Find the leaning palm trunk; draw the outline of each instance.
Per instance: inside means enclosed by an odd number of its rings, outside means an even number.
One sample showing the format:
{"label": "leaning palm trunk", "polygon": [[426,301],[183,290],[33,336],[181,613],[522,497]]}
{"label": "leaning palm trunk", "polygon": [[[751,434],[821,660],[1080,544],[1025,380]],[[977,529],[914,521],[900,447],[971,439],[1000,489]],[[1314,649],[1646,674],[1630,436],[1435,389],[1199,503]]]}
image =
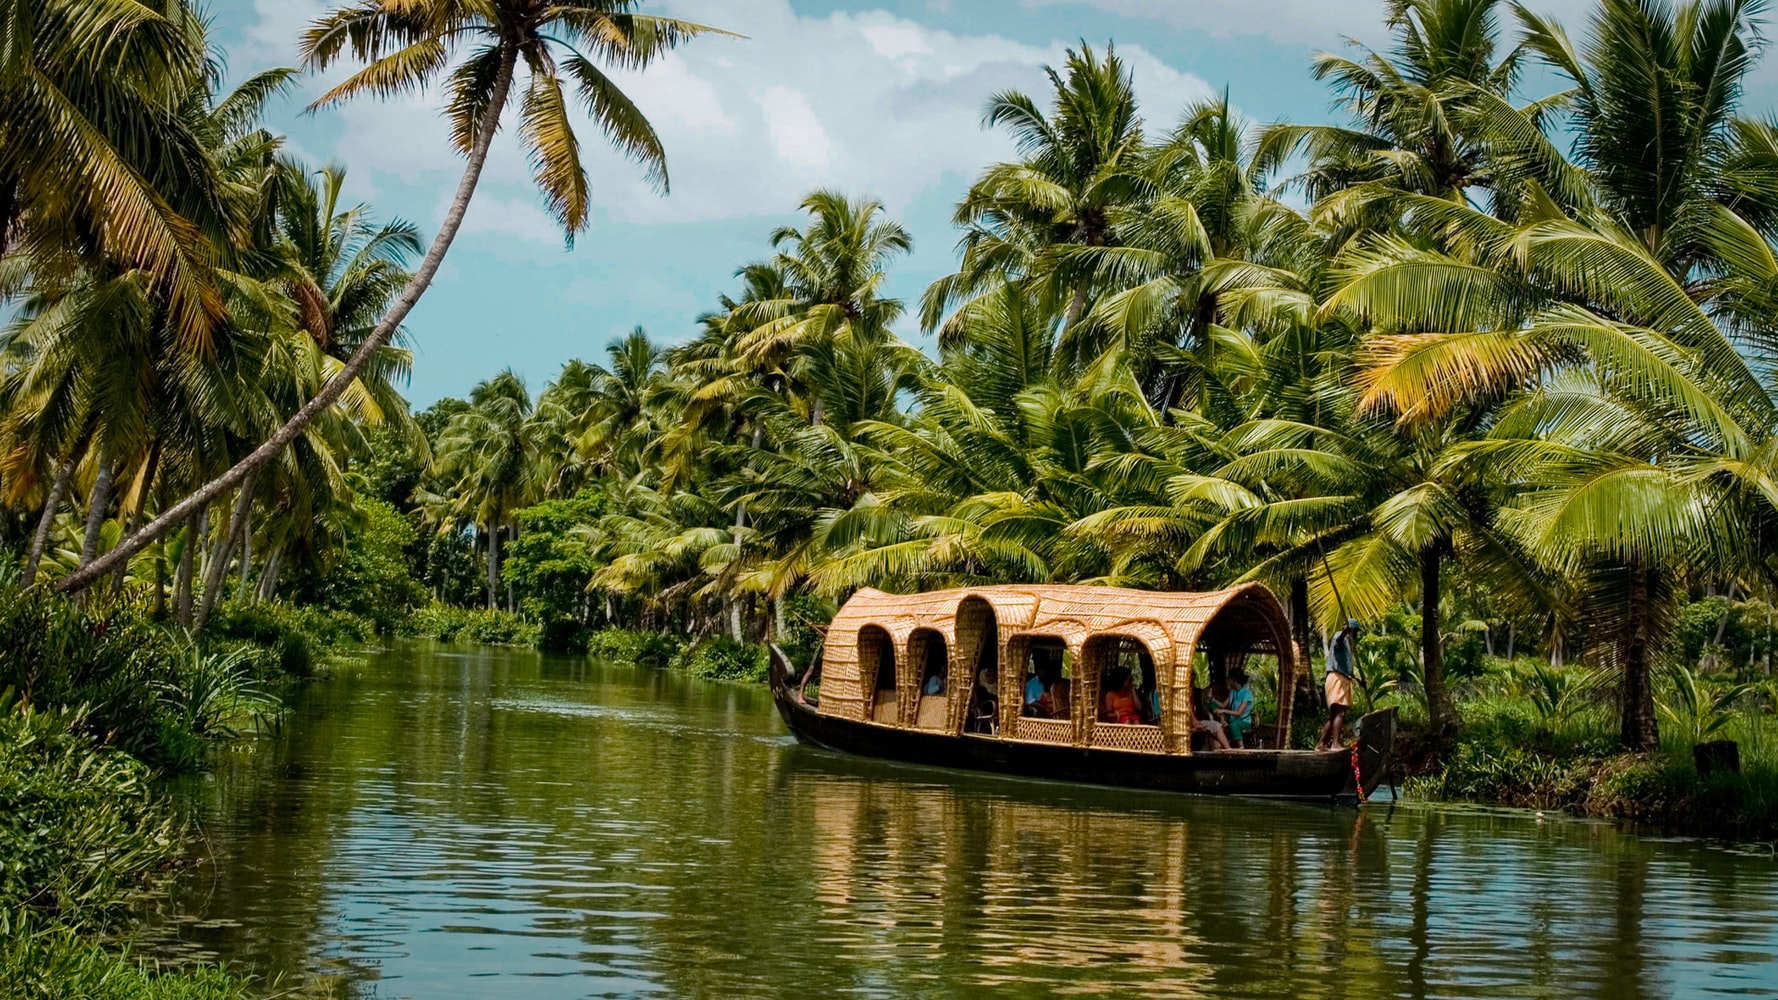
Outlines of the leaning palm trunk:
{"label": "leaning palm trunk", "polygon": [[63,498],[67,494],[76,460],[76,453],[72,452],[61,464],[49,492],[44,510],[33,536],[31,547],[21,580],[22,587],[29,588],[34,584],[41,559],[47,548],[48,541]]}
{"label": "leaning palm trunk", "polygon": [[164,512],[126,543],[67,577],[57,588],[65,593],[83,591],[110,568],[168,533],[198,510],[243,482],[248,475],[280,454],[321,413],[333,406],[400,326],[430,286],[460,228],[482,172],[511,89],[517,55],[516,47],[503,43],[495,83],[453,202],[421,265],[381,321],[341,369],[273,435],[233,467]]}
{"label": "leaning palm trunk", "polygon": [[198,615],[193,630],[202,631],[225,589],[226,574],[231,553],[239,537],[245,533],[253,501],[252,487],[256,475],[250,470],[242,482],[227,529],[218,539],[211,559],[206,568],[206,579]]}
{"label": "leaning palm trunk", "polygon": [[262,569],[254,599],[259,603],[269,602],[275,597],[278,578],[283,556],[283,546],[273,547],[268,555]]}
{"label": "leaning palm trunk", "polygon": [[[151,447],[146,465],[137,484],[136,493],[137,501],[131,513],[120,543],[129,539],[139,529],[149,493],[153,487],[161,454],[161,443],[157,439]],[[127,581],[129,564],[127,560],[118,563],[113,575],[112,594],[114,598],[121,594]]]}
{"label": "leaning palm trunk", "polygon": [[237,588],[237,600],[244,605],[247,600],[252,564],[252,529],[250,523],[243,528],[241,540],[241,552],[238,568],[239,576]]}
{"label": "leaning palm trunk", "polygon": [[79,563],[80,567],[88,567],[96,558],[115,472],[113,465],[106,461],[102,453],[90,499]]}

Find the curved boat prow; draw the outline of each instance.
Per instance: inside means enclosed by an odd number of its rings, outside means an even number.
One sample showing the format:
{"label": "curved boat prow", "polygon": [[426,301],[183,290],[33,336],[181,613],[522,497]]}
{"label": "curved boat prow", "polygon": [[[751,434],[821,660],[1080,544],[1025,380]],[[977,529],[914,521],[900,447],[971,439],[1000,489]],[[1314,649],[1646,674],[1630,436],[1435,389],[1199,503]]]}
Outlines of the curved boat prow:
{"label": "curved boat prow", "polygon": [[770,687],[774,696],[787,697],[800,701],[800,695],[791,687],[790,680],[796,673],[794,665],[787,654],[776,643],[769,643],[768,647],[769,651],[769,665],[768,676]]}
{"label": "curved boat prow", "polygon": [[1355,785],[1362,780],[1364,798],[1368,798],[1385,779],[1393,752],[1396,723],[1396,709],[1392,707],[1366,714],[1357,722],[1356,741],[1358,753],[1358,774],[1355,778]]}

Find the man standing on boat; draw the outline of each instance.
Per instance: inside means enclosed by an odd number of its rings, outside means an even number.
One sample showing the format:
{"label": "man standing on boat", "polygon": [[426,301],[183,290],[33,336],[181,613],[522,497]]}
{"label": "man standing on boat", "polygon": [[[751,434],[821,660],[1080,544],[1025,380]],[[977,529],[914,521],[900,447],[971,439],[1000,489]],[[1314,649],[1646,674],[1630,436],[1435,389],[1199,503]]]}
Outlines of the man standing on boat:
{"label": "man standing on boat", "polygon": [[1328,660],[1325,689],[1329,710],[1329,718],[1319,742],[1319,749],[1331,749],[1340,745],[1346,713],[1354,702],[1356,647],[1359,625],[1356,619],[1348,618],[1345,627],[1334,637]]}

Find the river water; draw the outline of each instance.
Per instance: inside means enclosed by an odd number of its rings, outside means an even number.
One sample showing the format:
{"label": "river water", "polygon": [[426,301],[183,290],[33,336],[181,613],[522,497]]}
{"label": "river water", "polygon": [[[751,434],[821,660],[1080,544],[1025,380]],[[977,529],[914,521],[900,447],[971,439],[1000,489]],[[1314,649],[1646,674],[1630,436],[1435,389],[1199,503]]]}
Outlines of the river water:
{"label": "river water", "polygon": [[1769,855],[1625,834],[1604,823],[1409,804],[1345,808],[1100,790],[920,769],[836,755],[793,744],[762,688],[699,682],[660,671],[495,649],[403,644],[306,691],[283,730],[188,789],[208,838],[204,859],[151,908],[142,948],[169,958],[216,957],[286,983],[316,977],[342,996],[378,998],[1142,996],[1146,997],[1778,997],[1778,862]]}

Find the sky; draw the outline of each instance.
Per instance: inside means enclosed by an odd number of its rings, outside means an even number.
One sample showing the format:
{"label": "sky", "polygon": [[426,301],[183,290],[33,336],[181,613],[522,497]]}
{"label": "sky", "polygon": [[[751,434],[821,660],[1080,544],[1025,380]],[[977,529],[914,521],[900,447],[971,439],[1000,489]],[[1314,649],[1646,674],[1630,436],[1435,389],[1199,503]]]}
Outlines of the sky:
{"label": "sky", "polygon": [[[1045,101],[1044,66],[1061,64],[1067,46],[1113,42],[1131,67],[1148,127],[1168,128],[1188,103],[1228,88],[1233,103],[1252,120],[1327,121],[1330,94],[1308,74],[1312,52],[1344,50],[1349,36],[1383,48],[1381,0],[650,0],[643,9],[716,25],[747,37],[698,39],[643,73],[622,76],[625,88],[659,131],[667,151],[671,193],[658,196],[635,166],[606,148],[591,125],[581,131],[595,207],[591,226],[569,247],[542,207],[522,151],[503,134],[461,232],[435,283],[405,324],[416,357],[409,397],[423,407],[510,366],[539,391],[568,358],[603,360],[605,345],[639,325],[667,344],[694,336],[698,317],[735,289],[737,267],[769,255],[771,230],[798,221],[797,204],[817,187],[878,198],[914,235],[914,252],[893,270],[886,293],[906,299],[912,312],[925,285],[955,267],[952,207],[984,166],[1013,154],[1005,137],[980,128],[981,107],[992,92],[1013,87]],[[463,168],[430,96],[379,103],[366,100],[309,114],[303,109],[344,71],[311,78],[270,110],[270,123],[307,162],[348,167],[347,201],[368,203],[379,217],[413,220],[431,238]],[[329,4],[321,0],[208,0],[232,80],[271,66],[294,65],[297,34]],[[1778,101],[1777,58],[1755,73],[1746,106],[1766,114]],[[1532,0],[1531,5],[1583,34],[1587,0]],[[931,346],[911,320],[898,332],[916,345]]]}

